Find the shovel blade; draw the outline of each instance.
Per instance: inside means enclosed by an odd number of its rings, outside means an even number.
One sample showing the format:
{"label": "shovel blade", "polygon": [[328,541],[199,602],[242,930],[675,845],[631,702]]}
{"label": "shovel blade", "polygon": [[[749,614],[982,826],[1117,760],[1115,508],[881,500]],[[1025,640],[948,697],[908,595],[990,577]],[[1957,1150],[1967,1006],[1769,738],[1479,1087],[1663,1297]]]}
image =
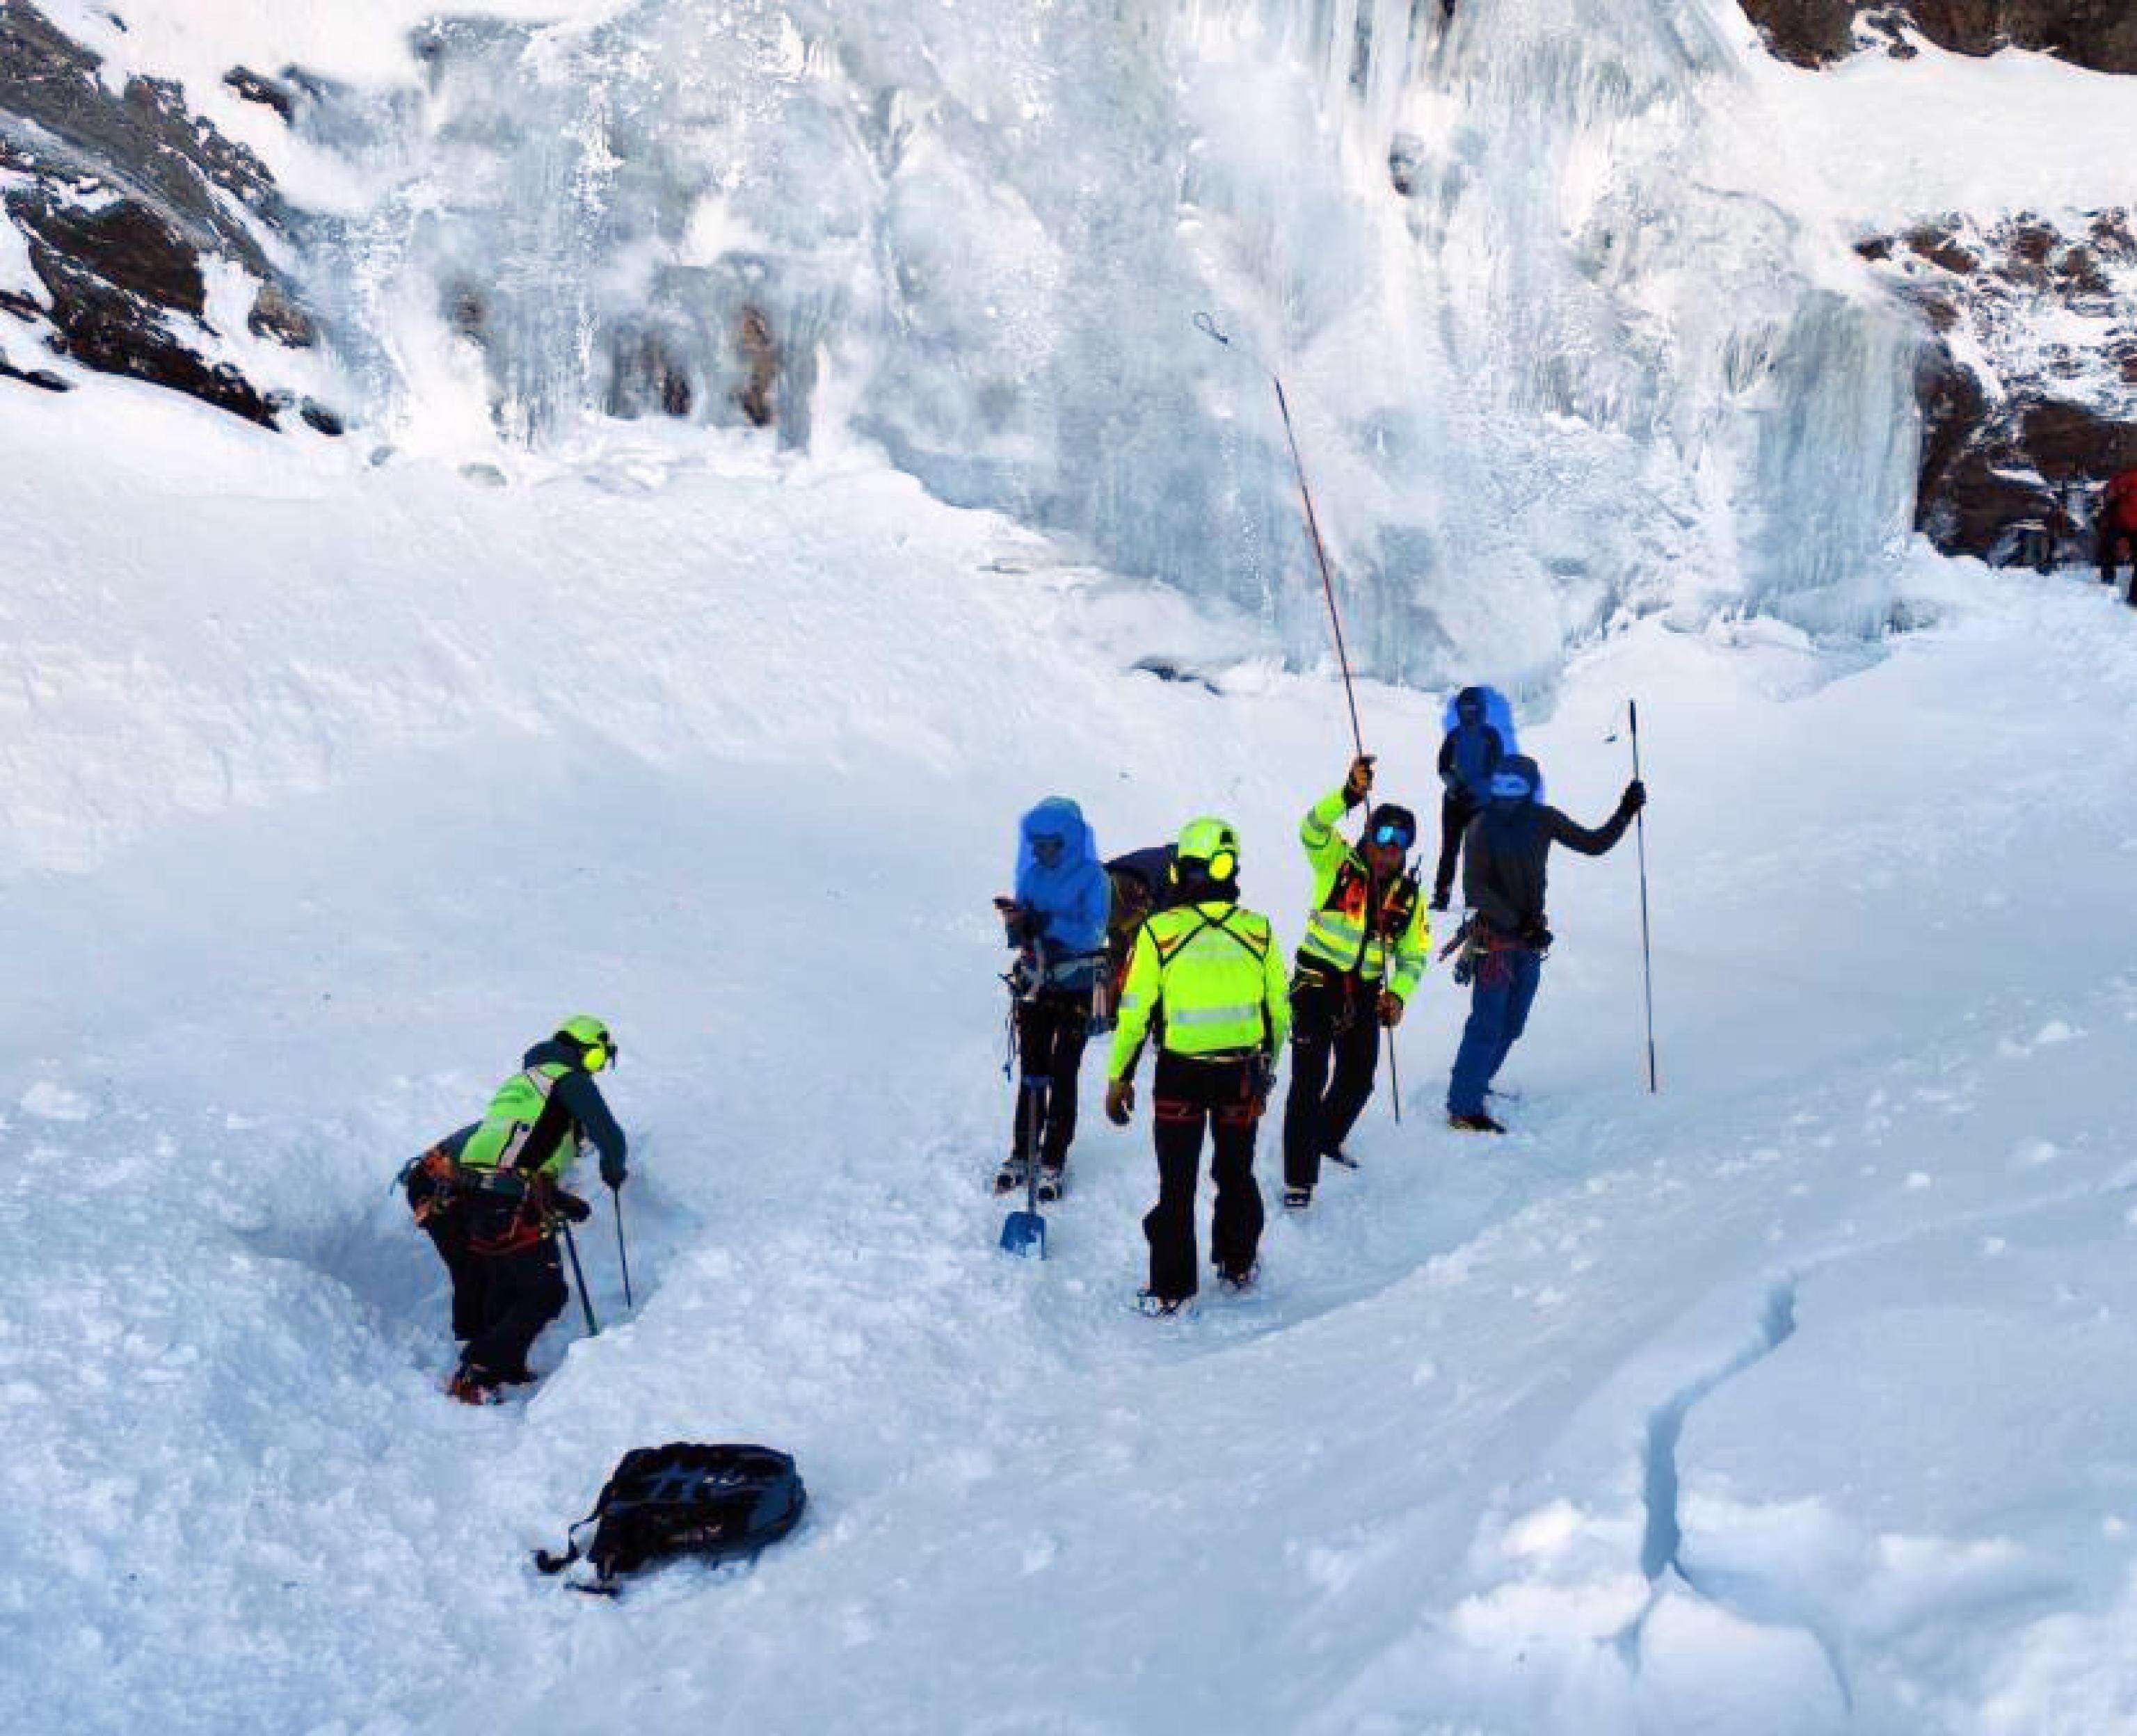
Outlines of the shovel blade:
{"label": "shovel blade", "polygon": [[1045,1258],[1045,1222],[1042,1216],[1034,1211],[1021,1210],[1008,1213],[1001,1233],[1000,1246],[1004,1252],[1022,1257]]}

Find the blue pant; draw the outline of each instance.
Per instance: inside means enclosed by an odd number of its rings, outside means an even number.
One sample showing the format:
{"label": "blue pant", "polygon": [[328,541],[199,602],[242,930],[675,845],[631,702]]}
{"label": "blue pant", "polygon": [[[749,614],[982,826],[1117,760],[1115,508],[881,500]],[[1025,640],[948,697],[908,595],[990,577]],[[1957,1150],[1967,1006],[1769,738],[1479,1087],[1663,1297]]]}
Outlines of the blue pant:
{"label": "blue pant", "polygon": [[1483,1111],[1486,1092],[1525,1027],[1540,983],[1541,954],[1522,947],[1489,951],[1479,959],[1473,986],[1472,1005],[1452,1072],[1447,1104],[1449,1115],[1476,1115]]}

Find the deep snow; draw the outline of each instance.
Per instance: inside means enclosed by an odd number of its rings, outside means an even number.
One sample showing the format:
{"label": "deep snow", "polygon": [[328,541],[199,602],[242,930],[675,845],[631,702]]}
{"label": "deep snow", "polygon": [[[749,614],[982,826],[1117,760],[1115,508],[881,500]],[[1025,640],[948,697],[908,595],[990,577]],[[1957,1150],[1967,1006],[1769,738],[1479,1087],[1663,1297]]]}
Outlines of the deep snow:
{"label": "deep snow", "polygon": [[[1243,629],[1082,568],[998,519],[947,510],[858,454],[835,466],[642,439],[496,489],[420,463],[359,469],[117,386],[58,416],[8,397],[2,494],[25,540],[7,614],[7,1180],[0,1208],[2,1721],[12,1730],[1027,1729],[2102,1731],[2132,1716],[2130,1218],[2137,970],[2124,914],[2132,832],[2134,620],[2099,587],[1921,562],[1906,586],[1910,634],[1834,649],[1770,624],[1616,635],[1521,722],[1561,805],[1593,819],[1626,774],[1613,715],[1638,696],[1648,776],[1662,1096],[1643,1092],[1633,854],[1556,864],[1553,956],[1503,1144],[1462,1140],[1436,1126],[1459,1000],[1436,971],[1401,1035],[1404,1126],[1382,1096],[1309,1219],[1272,1225],[1263,1294],[1168,1328],[1127,1315],[1152,1178],[1146,1136],[1088,1116],[1044,1267],[1003,1259],[986,1182],[1006,1130],[995,922],[1018,811],[1050,790],[1078,795],[1112,850],[1214,807],[1244,829],[1248,895],[1295,940],[1306,884],[1297,817],[1342,771],[1347,727],[1331,677],[1209,655]],[[625,1045],[611,1097],[640,1143],[628,1201],[640,1307],[623,1319],[606,1213],[582,1239],[606,1330],[551,1330],[530,1403],[483,1414],[449,1405],[440,1274],[387,1185],[402,1159],[471,1112],[528,1040],[581,1008],[612,1020]],[[630,1444],[758,1437],[796,1452],[815,1501],[804,1530],[746,1573],[661,1575],[615,1607],[574,1597],[528,1568]],[[1427,787],[1438,696],[1365,687],[1360,700],[1390,795]],[[1215,690],[1128,669],[1153,647],[1205,658]]]}

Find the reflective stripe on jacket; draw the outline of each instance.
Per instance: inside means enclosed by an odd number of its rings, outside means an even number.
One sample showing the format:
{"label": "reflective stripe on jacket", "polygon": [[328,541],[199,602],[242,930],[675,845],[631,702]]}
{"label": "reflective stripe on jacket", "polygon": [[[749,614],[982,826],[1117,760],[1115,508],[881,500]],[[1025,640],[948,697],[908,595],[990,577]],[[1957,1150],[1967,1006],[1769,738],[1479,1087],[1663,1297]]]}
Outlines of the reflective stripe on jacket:
{"label": "reflective stripe on jacket", "polygon": [[1155,1014],[1163,1015],[1162,1047],[1167,1053],[1190,1056],[1242,1052],[1273,1053],[1288,1039],[1290,1013],[1284,970],[1268,918],[1220,900],[1155,912],[1136,934],[1118,1012],[1107,1077],[1116,1080],[1131,1077]]}
{"label": "reflective stripe on jacket", "polygon": [[1314,875],[1313,907],[1298,954],[1299,964],[1356,974],[1365,983],[1378,983],[1388,972],[1387,930],[1395,929],[1394,970],[1386,986],[1405,1004],[1424,972],[1432,942],[1429,923],[1415,878],[1404,873],[1380,888],[1379,921],[1367,933],[1366,905],[1370,878],[1363,859],[1336,829],[1346,809],[1340,789],[1314,805],[1302,824],[1300,835]]}

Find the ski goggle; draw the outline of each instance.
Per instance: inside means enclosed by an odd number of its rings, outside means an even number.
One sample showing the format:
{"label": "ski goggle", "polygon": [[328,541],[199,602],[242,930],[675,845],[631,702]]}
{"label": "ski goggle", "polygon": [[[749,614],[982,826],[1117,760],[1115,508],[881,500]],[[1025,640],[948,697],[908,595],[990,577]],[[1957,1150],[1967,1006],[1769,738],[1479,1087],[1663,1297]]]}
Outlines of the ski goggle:
{"label": "ski goggle", "polygon": [[1407,851],[1415,840],[1413,829],[1395,823],[1385,823],[1371,829],[1369,841],[1378,845],[1391,845]]}

